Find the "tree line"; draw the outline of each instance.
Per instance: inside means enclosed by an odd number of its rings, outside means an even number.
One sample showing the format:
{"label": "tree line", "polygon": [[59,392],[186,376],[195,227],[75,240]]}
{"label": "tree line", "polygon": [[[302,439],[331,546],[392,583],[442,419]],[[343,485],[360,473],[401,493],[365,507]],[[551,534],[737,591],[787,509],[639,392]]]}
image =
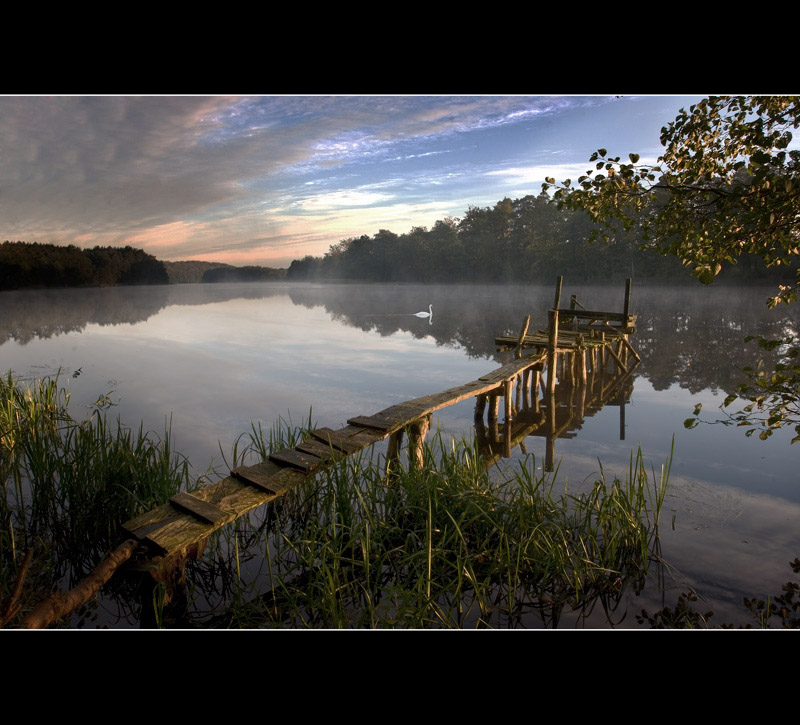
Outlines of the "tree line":
{"label": "tree line", "polygon": [[195,261],[173,262],[162,261],[140,249],[129,246],[122,247],[98,246],[84,250],[74,245],[63,246],[54,244],[4,241],[0,248],[0,290],[7,289],[82,287],[125,285],[151,285],[210,282],[257,281],[284,279],[287,270],[254,266],[236,267],[228,264]]}
{"label": "tree line", "polygon": [[[596,283],[630,277],[663,281],[689,278],[689,273],[678,259],[641,248],[641,239],[635,232],[622,230],[604,243],[596,243],[593,238],[595,224],[586,213],[557,207],[546,193],[514,200],[507,197],[490,207],[469,207],[462,219],[450,217],[435,222],[432,228],[414,227],[407,233],[399,234],[383,229],[371,236],[344,239],[332,245],[322,257],[307,256],[291,263],[287,275],[288,280],[354,280],[376,282],[412,282],[511,283],[548,282],[562,274],[575,283]],[[731,280],[774,280],[783,270],[767,270],[749,258],[743,258],[736,267],[729,265],[724,276]]]}
{"label": "tree line", "polygon": [[26,288],[156,284],[169,284],[169,277],[163,263],[144,251],[128,246],[124,247],[98,246],[88,249],[82,249],[74,245],[62,246],[53,244],[4,241],[0,248],[0,289],[19,289]]}

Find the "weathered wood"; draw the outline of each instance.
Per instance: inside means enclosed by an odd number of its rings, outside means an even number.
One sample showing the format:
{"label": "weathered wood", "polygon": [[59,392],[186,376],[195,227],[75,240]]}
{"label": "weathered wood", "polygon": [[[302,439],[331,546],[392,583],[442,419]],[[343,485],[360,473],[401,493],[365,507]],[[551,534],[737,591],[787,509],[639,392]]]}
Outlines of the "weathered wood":
{"label": "weathered wood", "polygon": [[486,394],[481,394],[476,397],[476,401],[475,405],[474,416],[475,420],[482,420],[483,415],[486,407]]}
{"label": "weathered wood", "polygon": [[425,417],[409,426],[409,462],[410,466],[420,469],[424,464],[424,442],[425,436],[430,426],[430,417]]}
{"label": "weathered wood", "polygon": [[297,445],[296,450],[308,453],[317,456],[323,464],[332,461],[339,460],[346,456],[341,451],[314,439],[309,439]]}
{"label": "weathered wood", "polygon": [[58,591],[39,604],[29,613],[25,617],[19,625],[23,628],[37,629],[46,627],[62,618],[90,600],[99,592],[102,587],[124,563],[128,561],[140,544],[138,540],[130,539],[125,541],[103,559],[88,577],[84,579],[77,585],[67,592]]}
{"label": "weathered wood", "polygon": [[180,492],[170,498],[170,503],[180,510],[191,514],[203,521],[210,524],[224,523],[236,517],[233,514],[220,508],[213,504],[202,500],[187,492]]}
{"label": "weathered wood", "polygon": [[270,454],[268,459],[279,464],[284,464],[305,472],[309,472],[314,469],[319,467],[322,462],[319,457],[305,452],[290,448],[286,448]]}
{"label": "weathered wood", "polygon": [[559,276],[557,279],[555,293],[553,309],[559,310],[563,280],[563,276]]}
{"label": "weathered wood", "polygon": [[521,357],[522,353],[523,345],[524,340],[527,333],[530,322],[530,315],[527,315],[524,320],[524,323],[519,335],[518,340],[516,351],[517,357]]}
{"label": "weathered wood", "polygon": [[278,493],[275,486],[272,482],[271,476],[266,475],[255,472],[251,472],[247,467],[239,467],[231,471],[232,476],[237,478],[268,493],[273,494]]}
{"label": "weathered wood", "polygon": [[314,438],[324,444],[329,445],[347,454],[351,454],[365,447],[343,434],[339,431],[335,431],[329,428],[320,428],[312,431],[311,434]]}
{"label": "weathered wood", "polygon": [[625,293],[623,311],[624,318],[627,320],[628,319],[630,307],[631,289],[632,280],[627,277],[625,287]]}
{"label": "weathered wood", "polygon": [[634,348],[631,345],[626,335],[621,338],[628,351],[637,362],[641,362],[641,358]]}
{"label": "weathered wood", "polygon": [[621,370],[625,371],[627,369],[624,363],[611,346],[607,346],[607,350],[614,360],[617,363]]}
{"label": "weathered wood", "polygon": [[347,420],[348,424],[355,425],[387,431],[396,426],[396,423],[377,416],[357,416]]}
{"label": "weathered wood", "polygon": [[399,459],[399,454],[404,433],[404,429],[401,428],[393,433],[389,438],[386,458],[385,475],[390,475],[394,466],[396,465]]}
{"label": "weathered wood", "polygon": [[559,313],[557,309],[549,310],[548,346],[547,349],[547,360],[548,380],[547,387],[548,395],[553,394],[556,385],[557,369],[557,345],[559,329]]}

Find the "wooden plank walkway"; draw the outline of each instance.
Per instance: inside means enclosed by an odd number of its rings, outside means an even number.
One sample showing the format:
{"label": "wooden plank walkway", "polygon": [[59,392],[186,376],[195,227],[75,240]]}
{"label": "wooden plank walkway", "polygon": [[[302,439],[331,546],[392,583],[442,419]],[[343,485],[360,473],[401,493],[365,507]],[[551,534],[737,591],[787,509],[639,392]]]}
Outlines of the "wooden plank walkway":
{"label": "wooden plank walkway", "polygon": [[[387,463],[397,457],[402,435],[407,430],[410,436],[409,457],[412,466],[421,454],[421,446],[432,412],[470,398],[477,398],[475,414],[476,422],[482,417],[488,401],[490,427],[496,425],[499,397],[505,400],[505,449],[509,456],[512,437],[521,439],[542,429],[543,421],[539,412],[531,419],[521,419],[515,426],[512,399],[513,384],[518,380],[517,393],[526,396],[535,391],[547,366],[548,370],[547,396],[553,402],[558,354],[566,353],[578,363],[585,384],[587,354],[592,361],[592,370],[607,359],[614,359],[620,374],[631,374],[626,363],[630,354],[638,363],[639,357],[628,341],[628,334],[634,331],[636,316],[628,314],[631,280],[626,281],[624,313],[597,312],[580,309],[574,295],[569,309],[559,309],[561,282],[558,278],[554,307],[550,312],[550,329],[528,334],[529,315],[518,335],[497,336],[495,343],[502,348],[515,348],[516,359],[466,384],[397,404],[371,415],[358,415],[347,420],[347,425],[339,429],[321,428],[311,431],[311,437],[293,448],[273,452],[266,461],[233,469],[224,479],[189,492],[180,492],[164,505],[135,517],[122,526],[128,535],[147,545],[150,556],[166,559],[190,554],[215,531],[257,508],[269,503],[331,464],[389,437]],[[551,435],[556,432],[555,403],[549,406],[547,425]],[[524,350],[532,348],[534,353],[524,354]],[[578,411],[582,419],[585,405]]]}
{"label": "wooden plank walkway", "polygon": [[271,454],[268,460],[254,465],[235,468],[228,477],[190,492],[182,492],[172,497],[169,503],[131,519],[122,526],[128,534],[151,547],[155,554],[163,556],[184,553],[223,526],[259,507],[269,503],[332,463],[378,442],[429,416],[432,412],[470,398],[501,391],[518,376],[533,368],[542,368],[547,355],[542,352],[517,359],[471,382],[437,393],[396,404],[369,416],[355,416],[347,421],[348,425],[340,429],[320,428],[312,431],[312,438],[291,449],[285,449]]}

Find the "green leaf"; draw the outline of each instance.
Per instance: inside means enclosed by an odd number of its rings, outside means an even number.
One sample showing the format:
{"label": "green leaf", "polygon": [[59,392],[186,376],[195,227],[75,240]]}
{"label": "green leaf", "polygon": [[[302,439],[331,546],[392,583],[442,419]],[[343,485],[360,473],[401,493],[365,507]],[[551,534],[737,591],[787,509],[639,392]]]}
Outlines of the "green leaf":
{"label": "green leaf", "polygon": [[629,153],[629,157],[630,161],[634,164],[638,162],[640,157],[639,154]]}
{"label": "green leaf", "polygon": [[703,268],[696,271],[696,275],[701,283],[706,285],[710,284],[714,281],[715,275],[713,271],[709,268]]}
{"label": "green leaf", "polygon": [[696,419],[694,418],[688,418],[686,419],[685,419],[683,424],[686,429],[691,429],[695,427],[698,423]]}

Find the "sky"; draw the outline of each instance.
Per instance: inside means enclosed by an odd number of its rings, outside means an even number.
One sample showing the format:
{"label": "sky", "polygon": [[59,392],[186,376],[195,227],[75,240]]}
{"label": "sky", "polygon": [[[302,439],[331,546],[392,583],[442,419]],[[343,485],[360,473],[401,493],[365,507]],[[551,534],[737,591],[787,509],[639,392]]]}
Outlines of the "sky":
{"label": "sky", "polygon": [[600,147],[616,157],[638,152],[642,162],[653,161],[660,155],[659,130],[701,96],[374,95],[360,96],[287,95],[265,96],[69,96],[0,96],[0,240],[95,246],[135,246],[165,261],[193,260],[284,267],[306,255],[321,256],[340,240],[389,230],[399,235],[449,217],[461,218],[469,207],[490,207],[502,199],[537,195],[546,176],[575,179],[592,166],[587,159]]}

